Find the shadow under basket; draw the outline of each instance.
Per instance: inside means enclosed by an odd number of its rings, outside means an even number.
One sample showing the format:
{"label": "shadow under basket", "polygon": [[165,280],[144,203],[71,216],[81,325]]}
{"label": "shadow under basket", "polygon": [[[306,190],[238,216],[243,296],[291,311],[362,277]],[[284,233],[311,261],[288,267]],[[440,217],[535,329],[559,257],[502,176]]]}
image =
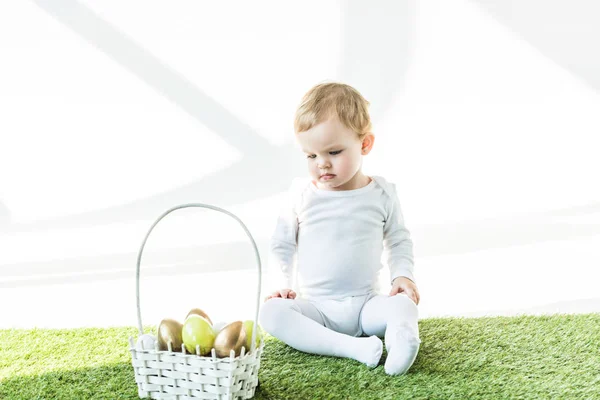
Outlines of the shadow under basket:
{"label": "shadow under basket", "polygon": [[[129,337],[129,347],[132,357],[132,364],[140,398],[184,400],[206,399],[227,400],[249,399],[253,397],[258,384],[258,377],[261,356],[264,348],[264,342],[262,336],[257,347],[256,336],[258,329],[252,329],[251,348],[247,353],[244,346],[237,357],[232,349],[229,357],[218,358],[213,347],[210,357],[187,353],[184,345],[181,352],[158,349],[158,342],[153,349],[144,349],[136,346],[137,341],[133,337]],[[253,327],[257,327],[260,302],[261,266],[259,253],[253,237],[240,219],[230,212],[214,206],[197,203],[176,206],[163,213],[152,225],[145,238],[138,254],[136,273],[136,291],[139,335],[144,335],[141,315],[139,289],[141,256],[148,237],[159,221],[171,212],[181,208],[194,207],[207,208],[227,214],[238,221],[247,234],[254,248],[258,267],[258,285],[255,316]]]}

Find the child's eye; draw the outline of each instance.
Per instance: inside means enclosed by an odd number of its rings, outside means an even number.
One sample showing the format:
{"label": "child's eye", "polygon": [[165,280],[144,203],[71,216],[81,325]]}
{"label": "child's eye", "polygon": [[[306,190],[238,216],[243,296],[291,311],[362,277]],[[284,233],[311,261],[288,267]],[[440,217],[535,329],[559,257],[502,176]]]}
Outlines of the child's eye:
{"label": "child's eye", "polygon": [[307,157],[308,159],[312,159],[316,158],[316,155],[312,154],[311,155],[307,155]]}
{"label": "child's eye", "polygon": [[328,153],[331,155],[336,155],[340,154],[343,150],[339,150],[337,151],[332,151]]}

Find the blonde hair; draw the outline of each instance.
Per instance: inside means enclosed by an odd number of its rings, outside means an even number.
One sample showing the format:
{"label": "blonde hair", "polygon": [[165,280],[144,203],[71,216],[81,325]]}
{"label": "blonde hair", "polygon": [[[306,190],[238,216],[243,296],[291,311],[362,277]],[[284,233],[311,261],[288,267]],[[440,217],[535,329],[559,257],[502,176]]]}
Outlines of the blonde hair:
{"label": "blonde hair", "polygon": [[361,141],[371,131],[372,127],[369,114],[368,109],[370,103],[354,88],[346,84],[338,83],[322,83],[315,86],[306,93],[296,111],[294,125],[295,132],[300,133],[306,131],[332,117],[337,117],[342,124],[349,129],[357,133]]}

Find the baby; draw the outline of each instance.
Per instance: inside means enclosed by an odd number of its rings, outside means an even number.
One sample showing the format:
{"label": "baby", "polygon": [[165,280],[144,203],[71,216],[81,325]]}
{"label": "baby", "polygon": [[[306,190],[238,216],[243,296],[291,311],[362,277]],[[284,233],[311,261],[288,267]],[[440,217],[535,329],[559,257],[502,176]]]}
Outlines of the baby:
{"label": "baby", "polygon": [[[368,109],[369,103],[352,87],[339,83],[324,83],[314,87],[304,96],[295,116],[296,139],[306,156],[311,180],[294,184],[290,190],[290,203],[280,215],[272,238],[270,258],[282,272],[282,286],[266,298],[260,314],[260,323],[267,332],[299,351],[322,355],[350,358],[376,368],[382,355],[384,338],[388,354],[384,369],[390,375],[404,374],[411,367],[419,351],[418,312],[419,295],[413,275],[413,247],[409,232],[405,227],[395,186],[381,177],[364,175],[362,171],[362,158],[371,151],[374,141]],[[389,295],[378,294],[378,275],[381,268],[382,250],[391,273],[391,290]],[[292,290],[293,276],[297,275],[297,293]]]}

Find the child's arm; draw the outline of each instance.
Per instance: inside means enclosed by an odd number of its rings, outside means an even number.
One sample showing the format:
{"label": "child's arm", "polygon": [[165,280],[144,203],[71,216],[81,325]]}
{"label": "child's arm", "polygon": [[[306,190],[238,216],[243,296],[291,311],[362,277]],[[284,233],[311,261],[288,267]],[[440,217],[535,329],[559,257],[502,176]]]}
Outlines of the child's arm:
{"label": "child's arm", "polygon": [[419,300],[419,296],[413,273],[414,269],[413,243],[410,236],[410,233],[404,224],[404,219],[401,210],[400,203],[393,184],[389,185],[390,202],[388,206],[388,215],[384,225],[384,239],[383,246],[390,272],[392,287],[389,295],[394,295],[401,292],[405,292],[410,297],[418,304]]}
{"label": "child's arm", "polygon": [[274,268],[278,276],[277,288],[286,288],[273,291],[265,300],[274,297],[295,298],[297,294],[290,289],[293,285],[293,270],[296,251],[298,228],[298,221],[294,203],[295,191],[292,187],[288,193],[288,197],[287,201],[279,215],[274,233],[271,239],[270,248],[270,263]]}
{"label": "child's arm", "polygon": [[283,211],[279,216],[275,230],[271,240],[270,249],[271,260],[281,273],[279,277],[279,281],[280,287],[291,288],[293,281],[293,270],[294,258],[296,250],[296,244],[298,225],[296,216],[292,209]]}

